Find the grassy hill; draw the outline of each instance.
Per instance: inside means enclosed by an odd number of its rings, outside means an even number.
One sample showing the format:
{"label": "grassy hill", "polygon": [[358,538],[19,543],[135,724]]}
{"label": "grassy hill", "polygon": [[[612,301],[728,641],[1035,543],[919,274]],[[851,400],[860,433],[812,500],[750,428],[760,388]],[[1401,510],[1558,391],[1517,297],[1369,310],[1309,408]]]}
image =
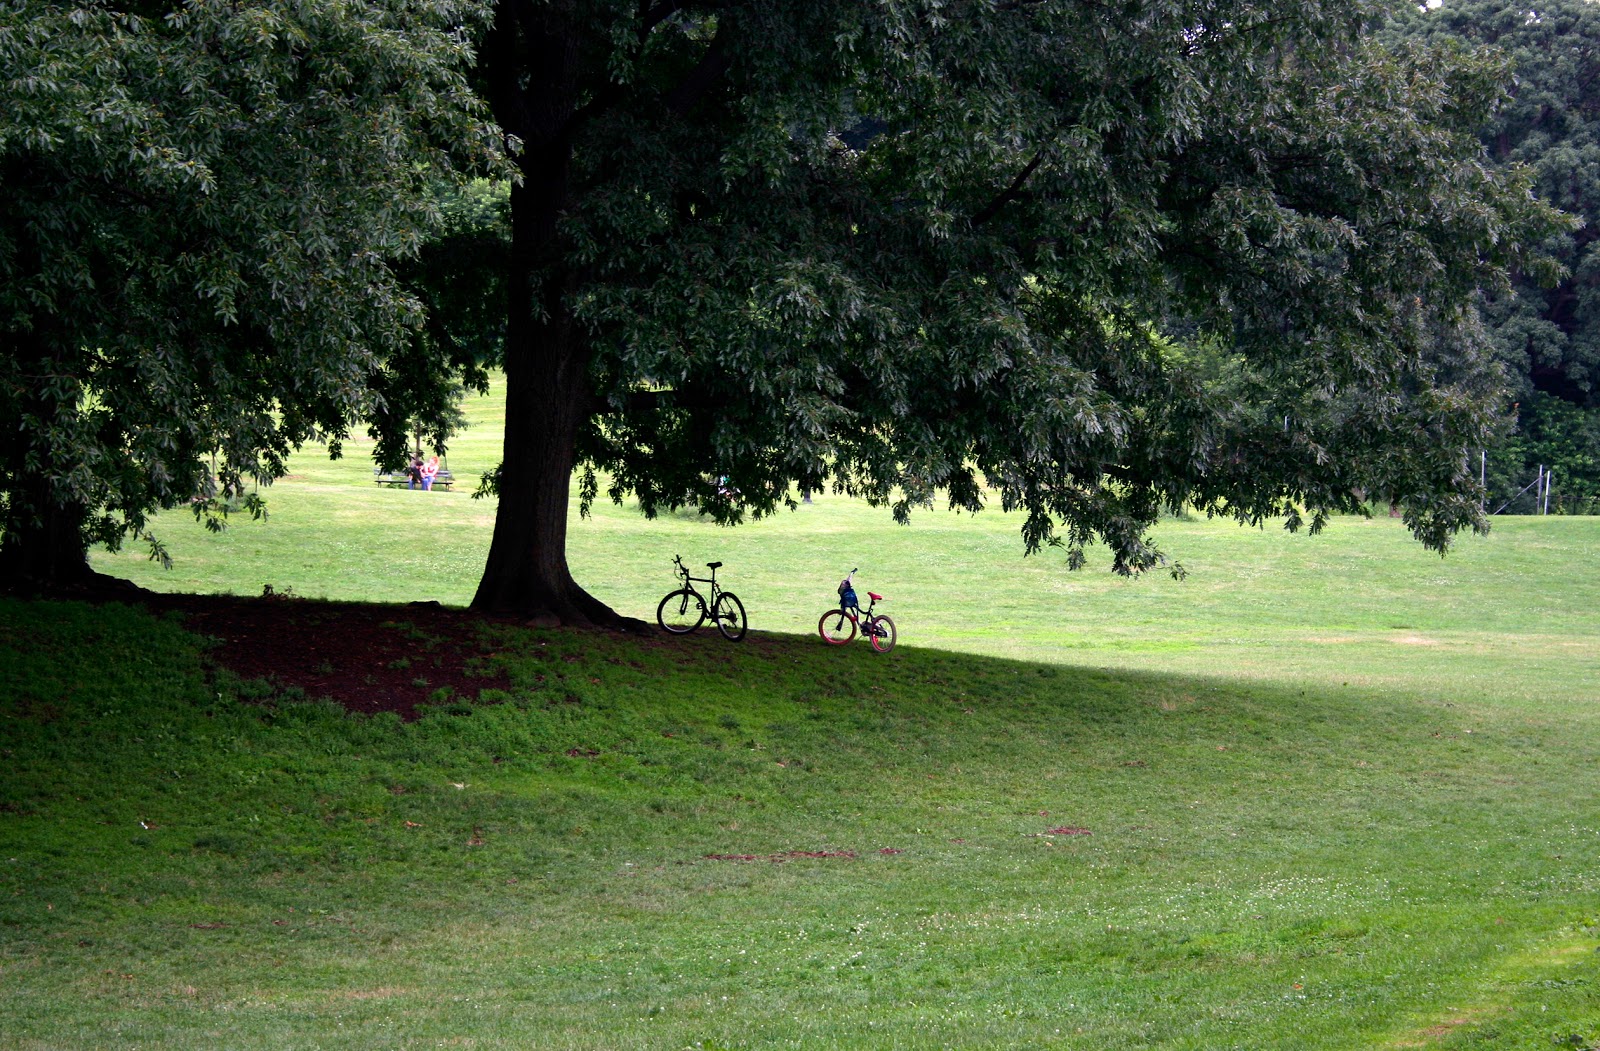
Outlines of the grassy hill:
{"label": "grassy hill", "polygon": [[[488,623],[460,628],[484,696],[442,692],[419,720],[365,715],[218,667],[221,650],[167,616],[132,607],[0,601],[0,1048],[936,1048],[1543,1048],[1600,1046],[1600,573],[1593,564],[1600,519],[1507,520],[1442,561],[1409,544],[1396,522],[1340,520],[1318,539],[1181,520],[1162,524],[1162,539],[1190,568],[1187,582],[1066,573],[1054,558],[1021,559],[1013,521],[927,513],[902,530],[881,513],[829,495],[791,514],[730,532],[686,516],[650,522],[609,506],[574,527],[574,569],[608,601],[642,616],[671,585],[670,556],[722,561],[756,628],[742,645],[707,636],[650,640]],[[303,459],[270,495],[273,517],[212,537],[175,518],[161,527],[180,564],[167,574],[128,551],[99,564],[165,590],[293,591],[309,618],[335,615],[315,599],[466,602],[480,569],[491,509],[464,494],[379,491],[363,462]],[[900,649],[827,648],[810,633],[840,574],[855,565],[901,624]],[[493,406],[450,455],[457,476],[492,464]],[[424,652],[446,642],[417,612],[398,604],[384,614]]]}
{"label": "grassy hill", "polygon": [[[883,511],[831,493],[794,511],[729,530],[686,512],[646,522],[633,507],[600,503],[588,520],[571,513],[570,561],[578,581],[625,613],[648,619],[673,583],[672,555],[695,565],[721,560],[720,580],[742,597],[756,632],[810,634],[844,572],[860,566],[860,587],[885,594],[905,644],[1056,663],[1395,689],[1440,689],[1456,694],[1542,704],[1552,696],[1600,699],[1600,518],[1499,518],[1488,537],[1465,536],[1445,560],[1422,550],[1395,519],[1340,518],[1318,537],[1200,520],[1164,520],[1155,535],[1190,572],[1182,582],[1158,574],[1131,581],[1110,574],[1108,558],[1072,574],[1055,552],[1023,558],[1017,516],[923,511],[901,528]],[[467,401],[471,426],[450,447],[449,466],[462,481],[453,492],[411,492],[372,485],[369,441],[352,440],[338,462],[309,449],[294,461],[292,475],[266,491],[271,517],[214,536],[176,512],[156,525],[177,561],[170,572],[149,561],[136,544],[96,565],[154,590],[259,595],[265,584],[303,596],[379,602],[433,599],[456,606],[469,602],[481,574],[493,520],[492,502],[470,498],[478,476],[498,461],[504,400],[493,396]]]}

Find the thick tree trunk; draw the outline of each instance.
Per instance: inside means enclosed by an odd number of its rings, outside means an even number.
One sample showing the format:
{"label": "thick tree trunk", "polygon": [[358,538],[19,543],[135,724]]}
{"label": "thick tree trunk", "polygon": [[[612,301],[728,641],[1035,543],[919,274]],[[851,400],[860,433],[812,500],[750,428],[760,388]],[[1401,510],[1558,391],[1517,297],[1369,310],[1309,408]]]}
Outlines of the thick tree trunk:
{"label": "thick tree trunk", "polygon": [[508,291],[505,366],[507,393],[505,436],[495,527],[484,574],[472,604],[474,609],[554,618],[565,624],[633,627],[641,622],[626,620],[582,589],[571,577],[566,558],[567,520],[577,432],[592,406],[588,346],[567,305],[559,222],[570,201],[572,158],[570,125],[579,104],[577,36],[550,10],[518,0],[502,0],[483,53],[492,103],[500,124],[525,142],[518,161],[524,179],[511,192],[512,247]]}
{"label": "thick tree trunk", "polygon": [[472,608],[490,611],[552,616],[565,624],[621,626],[619,616],[575,584],[566,561],[567,526],[576,433],[590,404],[587,354],[567,319],[548,315],[536,323],[526,279],[514,283],[510,306],[505,365],[507,392],[504,447],[499,484],[499,502],[489,556]]}
{"label": "thick tree trunk", "polygon": [[[0,591],[24,594],[81,594],[90,590],[135,589],[134,584],[94,572],[88,561],[85,528],[89,511],[78,502],[60,503],[60,496],[37,462],[49,460],[43,451],[30,448],[27,437],[0,450]],[[55,408],[43,394],[44,379],[52,371],[45,338],[37,331],[14,337],[12,370],[22,392],[23,414],[49,420]],[[39,458],[30,465],[30,455]]]}
{"label": "thick tree trunk", "polygon": [[81,532],[81,514],[57,508],[50,508],[36,519],[14,525],[0,550],[0,579],[8,590],[22,589],[55,591],[81,588],[94,578]]}
{"label": "thick tree trunk", "polygon": [[135,591],[142,590],[130,582],[95,572],[88,561],[84,527],[86,513],[81,506],[60,507],[53,503],[51,490],[47,479],[28,479],[11,487],[11,517],[0,552],[0,591],[21,594],[79,595],[89,593]]}

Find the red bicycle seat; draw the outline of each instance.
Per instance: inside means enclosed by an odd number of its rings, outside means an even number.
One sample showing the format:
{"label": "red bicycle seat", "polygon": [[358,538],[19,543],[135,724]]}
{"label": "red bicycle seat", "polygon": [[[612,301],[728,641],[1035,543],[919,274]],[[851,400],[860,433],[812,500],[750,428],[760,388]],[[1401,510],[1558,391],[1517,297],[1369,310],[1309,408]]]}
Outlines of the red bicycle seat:
{"label": "red bicycle seat", "polygon": [[869,592],[869,597],[873,602],[880,601],[885,601],[884,596],[874,593]]}

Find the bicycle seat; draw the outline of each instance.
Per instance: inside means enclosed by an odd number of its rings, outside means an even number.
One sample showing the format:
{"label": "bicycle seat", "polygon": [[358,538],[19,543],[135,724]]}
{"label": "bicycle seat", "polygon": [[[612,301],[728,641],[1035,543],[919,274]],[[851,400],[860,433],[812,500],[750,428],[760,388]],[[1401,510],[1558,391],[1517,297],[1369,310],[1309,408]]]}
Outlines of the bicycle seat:
{"label": "bicycle seat", "polygon": [[717,562],[707,563],[707,568],[714,570],[721,567],[724,564],[719,561]]}
{"label": "bicycle seat", "polygon": [[869,597],[873,602],[880,601],[884,601],[884,596],[874,593],[869,592]]}

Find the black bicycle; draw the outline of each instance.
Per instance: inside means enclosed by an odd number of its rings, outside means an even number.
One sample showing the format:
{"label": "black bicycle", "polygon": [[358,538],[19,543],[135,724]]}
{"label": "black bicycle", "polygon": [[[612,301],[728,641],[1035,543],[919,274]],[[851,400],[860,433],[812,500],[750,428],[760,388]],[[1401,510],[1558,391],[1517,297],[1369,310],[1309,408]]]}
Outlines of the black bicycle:
{"label": "black bicycle", "polygon": [[[745,636],[748,626],[744,607],[736,595],[720,588],[715,578],[716,570],[722,566],[721,562],[707,563],[711,576],[707,578],[693,578],[679,556],[675,556],[676,571],[682,579],[683,586],[667,594],[658,605],[656,616],[661,628],[671,634],[685,634],[695,631],[709,615],[721,636],[730,641],[739,641]],[[705,597],[693,585],[696,581],[710,584],[711,601],[708,605]]]}

